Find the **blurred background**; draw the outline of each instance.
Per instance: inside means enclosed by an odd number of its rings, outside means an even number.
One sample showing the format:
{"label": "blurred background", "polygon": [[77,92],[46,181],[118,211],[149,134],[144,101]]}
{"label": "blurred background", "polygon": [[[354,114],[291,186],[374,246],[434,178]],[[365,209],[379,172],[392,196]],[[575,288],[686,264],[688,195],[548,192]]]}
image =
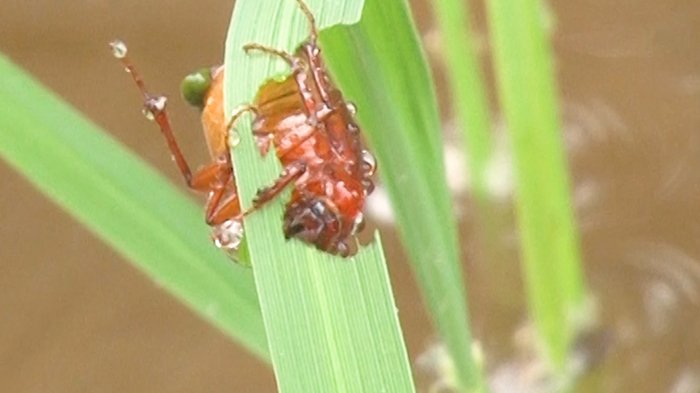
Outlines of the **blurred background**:
{"label": "blurred background", "polygon": [[[550,2],[554,25],[552,40],[556,53],[565,141],[573,173],[575,200],[587,277],[600,311],[601,333],[581,342],[578,353],[591,359],[586,376],[581,381],[582,391],[700,393],[700,194],[700,3],[693,0],[585,0],[576,2]],[[0,161],[0,392],[146,391],[275,392],[274,377],[270,369],[170,297]],[[170,95],[169,112],[185,154],[194,166],[208,160],[197,112],[178,100],[180,79],[195,68],[220,63],[232,4],[223,0],[203,0],[198,2],[77,0],[69,1],[0,1],[0,50],[186,190],[157,129],[140,114],[141,99],[131,81],[111,55],[107,43],[121,37],[152,91]],[[457,213],[475,333],[482,343],[495,392],[538,392],[542,385],[522,341],[525,316],[512,211],[508,144],[501,126],[494,131],[502,143],[491,167],[491,188],[498,204],[495,244],[484,244],[475,223],[459,136],[450,114],[449,92],[442,65],[439,33],[434,30],[430,5],[426,0],[411,0],[413,10],[433,68],[445,126],[446,160]],[[380,189],[369,205],[370,216],[383,233],[402,324],[420,385],[425,392],[437,377],[429,372],[440,360],[432,331],[394,229],[390,211]],[[488,40],[481,2],[473,2],[484,70],[491,81]],[[499,118],[492,89],[493,118]]]}

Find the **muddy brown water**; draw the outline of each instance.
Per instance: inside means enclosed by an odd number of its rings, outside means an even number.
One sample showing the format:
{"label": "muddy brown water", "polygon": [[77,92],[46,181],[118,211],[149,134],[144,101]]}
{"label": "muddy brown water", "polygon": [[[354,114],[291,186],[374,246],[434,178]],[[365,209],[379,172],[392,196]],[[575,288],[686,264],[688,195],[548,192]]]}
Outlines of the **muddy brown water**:
{"label": "muddy brown water", "polygon": [[[587,350],[608,352],[580,383],[583,392],[700,392],[700,136],[700,3],[696,1],[589,1],[553,3],[551,10],[557,21],[553,40],[557,58],[565,136],[572,169],[586,275],[599,306],[601,323],[613,339],[590,342]],[[5,164],[0,166],[0,392],[147,391],[274,392],[275,386],[271,370],[171,298],[43,196]],[[106,43],[116,37],[124,39],[152,89],[176,97],[181,77],[195,68],[220,61],[231,5],[229,1],[174,2],[158,1],[9,1],[0,2],[0,49],[77,108],[162,171],[177,184],[182,184],[158,133],[139,113],[139,98],[130,81],[110,55]],[[481,339],[498,391],[527,391],[528,369],[508,367],[519,356],[513,333],[522,326],[524,314],[517,264],[517,246],[509,207],[510,185],[506,171],[494,171],[499,194],[497,254],[483,249],[473,205],[463,195],[457,197],[462,215],[460,229],[475,332]],[[395,290],[412,362],[435,340],[392,225],[381,221]],[[204,162],[206,155],[196,113],[176,98],[169,103],[178,138],[191,162]],[[433,58],[445,122],[450,120],[445,79],[438,58]],[[424,2],[413,2],[421,31],[432,38],[429,9]],[[477,3],[478,31],[485,31],[481,6]],[[432,377],[417,371],[422,388],[428,387]],[[488,66],[488,44],[481,51]],[[451,176],[464,176],[458,168]]]}

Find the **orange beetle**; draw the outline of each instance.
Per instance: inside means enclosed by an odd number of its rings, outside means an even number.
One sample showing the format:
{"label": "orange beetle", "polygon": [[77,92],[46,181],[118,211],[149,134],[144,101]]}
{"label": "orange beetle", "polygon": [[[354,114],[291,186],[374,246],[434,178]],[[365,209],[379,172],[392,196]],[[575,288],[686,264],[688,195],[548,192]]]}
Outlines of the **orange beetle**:
{"label": "orange beetle", "polygon": [[[185,78],[181,87],[187,101],[202,109],[202,122],[213,161],[192,174],[173,136],[165,110],[165,97],[150,95],[127,57],[123,42],[112,43],[113,51],[134,78],[144,97],[146,115],[157,122],[166,138],[175,160],[189,187],[209,193],[205,216],[208,224],[212,225],[214,242],[221,248],[237,250],[242,236],[242,219],[276,197],[288,186],[293,185],[293,191],[284,215],[284,233],[286,238],[297,238],[329,253],[345,256],[353,255],[357,250],[355,235],[362,226],[364,201],[374,188],[371,178],[376,168],[374,157],[362,147],[359,128],[354,119],[355,107],[345,101],[341,93],[333,84],[324,66],[317,41],[318,33],[313,15],[302,0],[296,0],[309,21],[310,37],[301,44],[293,55],[257,44],[244,45],[245,52],[259,51],[282,58],[290,65],[291,73],[283,80],[269,79],[261,86],[253,103],[237,109],[229,122],[225,121],[223,110],[223,67],[196,72]],[[251,211],[241,212],[231,164],[228,137],[230,127],[246,110],[254,113],[253,132],[261,154],[266,155],[272,143],[285,170],[275,183],[258,191]]]}

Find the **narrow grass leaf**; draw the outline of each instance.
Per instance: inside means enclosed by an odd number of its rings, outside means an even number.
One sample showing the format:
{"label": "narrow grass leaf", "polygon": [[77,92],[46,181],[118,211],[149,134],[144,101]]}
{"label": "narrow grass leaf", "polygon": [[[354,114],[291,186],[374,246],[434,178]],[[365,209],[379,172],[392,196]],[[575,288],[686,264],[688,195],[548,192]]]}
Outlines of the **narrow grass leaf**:
{"label": "narrow grass leaf", "polygon": [[214,247],[208,239],[208,230],[203,222],[202,210],[142,161],[42,86],[0,54],[0,156],[21,173],[38,188],[167,290],[263,360],[268,358],[266,338],[251,271],[236,265]]}
{"label": "narrow grass leaf", "polygon": [[442,50],[447,67],[453,101],[454,114],[459,120],[464,138],[465,150],[468,154],[474,195],[484,202],[487,198],[485,171],[488,160],[492,152],[492,141],[488,102],[471,27],[471,16],[469,12],[469,2],[462,0],[432,0],[440,28],[442,41]]}
{"label": "narrow grass leaf", "polygon": [[472,354],[471,337],[455,222],[445,176],[442,149],[441,129],[432,79],[407,4],[404,0],[367,0],[360,23],[347,28],[333,28],[321,35],[330,69],[348,97],[357,104],[359,119],[377,157],[382,182],[390,195],[400,234],[411,258],[411,263],[434,323],[452,358],[460,391],[481,390],[482,383],[479,367]]}
{"label": "narrow grass leaf", "polygon": [[[283,206],[289,195],[289,191],[246,219],[245,230],[278,386],[280,392],[348,392],[415,392],[411,373],[379,240],[361,249],[357,256],[348,260],[328,255],[298,241],[285,241],[282,228]],[[265,54],[246,55],[242,49],[244,44],[255,42],[292,52],[308,35],[308,25],[294,0],[237,0],[226,44],[225,104],[229,116],[235,106],[252,101],[260,85],[273,74],[290,72],[284,63]],[[274,154],[261,158],[252,137],[249,117],[244,117],[235,125],[241,139],[233,153],[237,180],[243,206],[249,207],[257,189],[273,182],[282,170]],[[316,0],[307,2],[322,27],[342,23],[354,23],[360,18],[362,0],[342,0],[331,2]]]}
{"label": "narrow grass leaf", "polygon": [[514,151],[516,179],[517,208],[521,237],[521,243],[529,307],[540,336],[546,347],[546,354],[554,366],[561,370],[566,360],[566,354],[574,335],[572,318],[584,304],[584,286],[576,225],[573,210],[567,161],[564,153],[558,115],[558,103],[552,57],[545,27],[546,8],[542,1],[528,0],[515,2],[504,0],[487,0],[492,35],[499,96],[510,134]]}

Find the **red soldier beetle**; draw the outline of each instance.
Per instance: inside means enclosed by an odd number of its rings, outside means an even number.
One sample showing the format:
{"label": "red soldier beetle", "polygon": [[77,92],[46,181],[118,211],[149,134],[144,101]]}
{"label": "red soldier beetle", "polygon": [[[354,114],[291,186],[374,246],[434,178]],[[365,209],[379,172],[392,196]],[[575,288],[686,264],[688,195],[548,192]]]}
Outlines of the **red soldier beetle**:
{"label": "red soldier beetle", "polygon": [[275,183],[259,191],[253,202],[252,212],[273,199],[289,185],[293,186],[291,198],[285,207],[284,228],[285,238],[297,238],[327,252],[344,256],[354,255],[357,249],[354,235],[362,228],[364,201],[374,188],[372,178],[376,168],[374,157],[362,147],[359,127],[354,118],[356,110],[353,105],[345,101],[341,92],[332,82],[324,66],[314,16],[302,0],[296,1],[308,20],[311,35],[292,54],[255,43],[247,44],[242,48],[248,53],[256,51],[280,58],[290,66],[291,73],[284,79],[268,79],[259,89],[253,104],[244,106],[233,112],[231,123],[235,122],[242,113],[249,111],[254,113],[253,134],[262,155],[266,155],[272,143],[275,147],[277,156],[285,169]]}
{"label": "red soldier beetle", "polygon": [[[296,2],[309,21],[310,35],[293,54],[254,43],[243,46],[245,52],[257,51],[281,58],[291,67],[291,73],[283,80],[269,79],[260,87],[253,104],[238,108],[227,123],[223,113],[223,67],[217,67],[192,74],[183,80],[182,91],[189,103],[202,109],[202,121],[213,162],[192,173],[175,139],[165,111],[166,97],[150,94],[126,55],[126,47],[119,41],[112,42],[113,52],[132,76],[144,98],[144,113],[159,125],[180,171],[189,187],[208,194],[205,217],[207,223],[213,227],[213,238],[218,247],[236,251],[242,241],[242,219],[275,198],[288,186],[293,185],[292,197],[286,206],[283,229],[286,239],[297,238],[327,252],[345,257],[354,255],[357,250],[355,235],[364,225],[362,210],[366,198],[374,188],[372,178],[376,168],[375,158],[362,147],[359,127],[354,120],[355,106],[346,101],[332,82],[324,66],[318,42],[318,31],[313,14],[302,0]],[[231,161],[228,135],[231,128],[242,114],[249,111],[254,113],[253,134],[261,154],[266,155],[271,145],[275,146],[277,156],[285,169],[275,183],[259,190],[249,211],[241,212]]]}

